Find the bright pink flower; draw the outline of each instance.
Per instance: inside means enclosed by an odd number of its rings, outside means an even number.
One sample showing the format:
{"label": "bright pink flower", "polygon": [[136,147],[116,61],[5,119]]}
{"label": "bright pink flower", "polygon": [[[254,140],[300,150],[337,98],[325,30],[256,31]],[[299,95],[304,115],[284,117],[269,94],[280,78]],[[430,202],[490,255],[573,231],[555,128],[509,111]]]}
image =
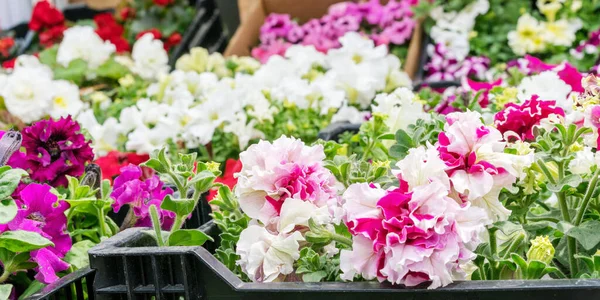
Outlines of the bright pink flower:
{"label": "bright pink flower", "polygon": [[173,190],[170,188],[163,189],[163,184],[156,174],[146,180],[142,180],[142,170],[139,166],[133,165],[129,165],[121,168],[121,174],[115,179],[113,191],[110,196],[116,201],[112,204],[114,212],[118,212],[124,205],[129,205],[137,218],[136,226],[147,227],[151,226],[151,219],[149,213],[149,209],[151,205],[155,205],[158,209],[159,217],[161,220],[161,225],[163,229],[168,230],[172,225],[174,220],[175,214],[172,212],[160,209],[160,206],[165,197],[173,194]]}
{"label": "bright pink flower", "polygon": [[510,103],[507,104],[504,109],[496,114],[494,123],[496,127],[501,133],[510,132],[517,134],[522,140],[531,141],[536,140],[533,131],[535,126],[539,125],[542,120],[547,118],[552,115],[566,116],[562,108],[556,106],[556,101],[552,101],[538,100],[539,96],[535,95],[531,99],[526,101],[522,104]]}
{"label": "bright pink flower", "polygon": [[11,166],[21,168],[28,171],[32,180],[42,183],[47,183],[55,187],[61,186],[65,187],[67,183],[66,175],[77,177],[82,175],[85,169],[85,165],[93,160],[94,156],[93,151],[85,137],[80,131],[80,125],[69,117],[56,120],[52,119],[39,121],[26,128],[22,131],[23,140],[22,145],[26,152],[16,152],[7,163]]}
{"label": "bright pink flower", "polygon": [[480,97],[478,100],[479,104],[482,108],[486,108],[489,104],[489,93],[494,87],[502,85],[502,80],[501,78],[491,83],[485,82],[479,82],[471,80],[465,77],[462,84],[463,88],[467,91],[472,91],[474,95],[481,91]]}
{"label": "bright pink flower", "polygon": [[20,207],[15,218],[6,225],[0,225],[0,233],[9,230],[22,230],[35,232],[50,240],[55,245],[31,252],[31,261],[38,263],[38,273],[36,279],[47,284],[54,282],[58,279],[56,273],[67,269],[69,265],[61,260],[71,248],[72,244],[71,238],[67,231],[67,219],[65,213],[69,206],[67,202],[61,200],[51,191],[51,186],[34,183],[25,186],[18,194],[18,200]]}

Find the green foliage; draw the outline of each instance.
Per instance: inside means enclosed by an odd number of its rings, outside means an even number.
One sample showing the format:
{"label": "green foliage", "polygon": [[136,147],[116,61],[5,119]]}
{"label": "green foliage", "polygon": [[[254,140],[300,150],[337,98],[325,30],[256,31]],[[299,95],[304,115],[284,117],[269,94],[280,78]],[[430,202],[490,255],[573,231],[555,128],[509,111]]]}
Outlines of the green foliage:
{"label": "green foliage", "polygon": [[1,234],[0,235],[0,247],[12,252],[19,253],[32,251],[44,248],[48,246],[55,246],[51,241],[37,233],[29,231],[19,230],[14,230],[12,231],[7,231]]}
{"label": "green foliage", "polygon": [[395,144],[392,145],[389,150],[389,155],[395,159],[400,160],[406,156],[411,148],[428,145],[427,143],[435,144],[439,135],[439,133],[443,131],[444,124],[444,120],[440,117],[433,116],[432,121],[418,120],[415,124],[411,124],[406,131],[401,129],[396,132],[395,137]]}
{"label": "green foliage", "polygon": [[18,185],[22,177],[27,175],[26,171],[19,169],[13,169],[8,166],[0,167],[0,224],[4,224],[8,223],[13,220],[17,213],[18,208],[11,196],[14,191]]}
{"label": "green foliage", "polygon": [[236,253],[235,248],[241,233],[247,227],[250,220],[241,210],[238,201],[227,186],[221,186],[215,198],[211,201],[211,205],[215,206],[219,209],[213,210],[212,216],[215,223],[219,228],[221,232],[219,236],[221,241],[220,245],[215,252],[216,257],[233,272],[244,280],[247,276],[242,272],[240,268],[235,262],[240,258]]}

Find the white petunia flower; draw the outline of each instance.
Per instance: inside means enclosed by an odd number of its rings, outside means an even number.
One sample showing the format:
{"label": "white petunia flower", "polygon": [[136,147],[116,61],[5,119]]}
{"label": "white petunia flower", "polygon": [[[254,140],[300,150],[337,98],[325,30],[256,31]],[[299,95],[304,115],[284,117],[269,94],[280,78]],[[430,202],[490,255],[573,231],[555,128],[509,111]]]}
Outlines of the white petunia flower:
{"label": "white petunia flower", "polygon": [[236,246],[236,253],[241,258],[236,262],[252,281],[259,282],[270,282],[278,280],[281,277],[290,274],[294,271],[294,263],[300,256],[300,247],[299,242],[305,241],[300,232],[296,231],[291,234],[283,234],[275,235],[268,232],[265,228],[258,225],[252,225],[242,231],[238,242]]}
{"label": "white petunia flower", "polygon": [[571,86],[566,83],[555,73],[551,71],[546,71],[536,75],[524,78],[519,85],[517,98],[522,102],[530,100],[533,95],[538,95],[540,100],[556,100],[556,104],[568,112],[572,111],[573,101],[567,97],[572,90]]}
{"label": "white petunia flower", "polygon": [[108,118],[103,124],[99,124],[94,115],[92,110],[87,110],[78,115],[77,121],[81,126],[84,129],[92,136],[92,147],[97,158],[105,155],[109,152],[118,149],[118,139],[121,132],[121,126],[115,118]]}
{"label": "white petunia flower", "polygon": [[79,90],[78,86],[73,84],[68,81],[63,80],[53,81],[53,89],[52,106],[50,110],[50,117],[55,118],[65,117],[69,115],[76,116],[84,108],[84,104],[80,99]]}
{"label": "white petunia flower", "polygon": [[576,157],[570,161],[568,167],[570,172],[574,174],[584,175],[590,173],[592,167],[596,165],[595,155],[591,147],[584,147],[584,149],[580,151],[576,152]]}
{"label": "white petunia flower", "polygon": [[162,74],[169,72],[168,59],[168,55],[164,48],[162,41],[155,39],[153,35],[149,33],[147,33],[136,41],[132,50],[132,56],[134,64],[131,70],[143,78],[149,80],[157,79]]}
{"label": "white petunia flower", "polygon": [[418,101],[412,91],[406,88],[400,88],[389,94],[384,93],[376,95],[374,102],[376,103],[371,106],[373,112],[388,115],[388,117],[385,121],[385,123],[389,128],[389,132],[394,133],[400,129],[407,130],[408,126],[415,123],[419,119],[429,120],[430,115],[423,110],[423,104]]}
{"label": "white petunia flower", "polygon": [[534,53],[543,51],[546,47],[546,41],[544,38],[544,27],[535,18],[528,14],[525,14],[520,17],[518,21],[516,30],[508,33],[508,41],[509,45],[515,54],[520,55],[524,55],[528,53]]}
{"label": "white petunia flower", "polygon": [[108,41],[104,41],[97,35],[92,27],[88,26],[75,26],[66,30],[62,41],[58,49],[57,58],[57,62],[65,67],[67,67],[72,60],[81,59],[87,62],[89,67],[93,69],[97,68],[110,58],[110,57],[116,50],[115,46]]}
{"label": "white petunia flower", "polygon": [[50,75],[38,68],[32,68],[25,67],[16,69],[7,79],[1,95],[4,99],[5,106],[11,114],[19,118],[26,123],[30,123],[38,120],[47,115],[48,112],[52,105],[53,85]]}

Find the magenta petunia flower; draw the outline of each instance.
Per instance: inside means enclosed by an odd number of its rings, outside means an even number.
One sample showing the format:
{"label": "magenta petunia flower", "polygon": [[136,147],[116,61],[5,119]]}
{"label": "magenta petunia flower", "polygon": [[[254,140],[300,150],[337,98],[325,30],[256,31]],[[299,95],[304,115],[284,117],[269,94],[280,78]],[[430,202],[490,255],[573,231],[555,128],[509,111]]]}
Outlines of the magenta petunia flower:
{"label": "magenta petunia flower", "polygon": [[15,153],[8,162],[9,166],[21,168],[27,170],[33,180],[43,183],[47,183],[55,187],[67,185],[66,175],[77,177],[82,175],[85,169],[85,165],[93,160],[94,156],[90,143],[80,131],[80,125],[69,117],[56,120],[52,119],[39,121],[24,129],[22,133],[23,137],[22,145],[25,149],[25,152]]}
{"label": "magenta petunia flower", "polygon": [[40,281],[47,284],[54,282],[58,279],[56,273],[67,269],[70,266],[65,262],[61,260],[71,248],[72,242],[67,230],[67,220],[65,212],[69,207],[68,203],[59,199],[56,195],[51,192],[51,185],[32,183],[25,186],[19,193],[19,203],[21,207],[12,221],[5,225],[0,225],[0,233],[11,230],[24,230],[38,233],[53,242],[55,246],[33,251],[30,259],[38,264],[38,274],[34,277]]}
{"label": "magenta petunia flower", "polygon": [[117,212],[125,205],[129,205],[137,218],[136,226],[143,227],[151,226],[151,221],[149,213],[149,209],[151,205],[155,205],[158,209],[159,215],[163,229],[168,230],[172,225],[174,220],[175,214],[169,211],[161,210],[160,206],[165,197],[174,193],[171,188],[163,188],[163,184],[156,174],[146,180],[142,180],[142,170],[139,166],[133,165],[129,165],[121,168],[121,174],[114,180],[114,188],[111,196],[115,201],[112,206],[114,211]]}
{"label": "magenta petunia flower", "polygon": [[497,129],[503,133],[510,131],[516,133],[521,139],[530,141],[535,139],[533,132],[534,127],[540,124],[540,121],[547,118],[553,114],[565,117],[565,114],[562,108],[556,106],[556,101],[552,101],[538,100],[539,96],[535,95],[531,99],[524,102],[523,104],[509,103],[504,107],[506,108],[496,114],[494,123]]}

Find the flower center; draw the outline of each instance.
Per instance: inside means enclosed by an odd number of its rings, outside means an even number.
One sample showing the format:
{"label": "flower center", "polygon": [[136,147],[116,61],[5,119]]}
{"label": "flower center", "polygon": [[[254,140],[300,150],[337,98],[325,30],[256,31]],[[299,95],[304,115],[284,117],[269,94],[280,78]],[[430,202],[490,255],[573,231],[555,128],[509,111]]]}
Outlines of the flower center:
{"label": "flower center", "polygon": [[61,96],[58,96],[54,98],[54,104],[59,107],[63,108],[67,108],[67,104],[65,98]]}
{"label": "flower center", "polygon": [[45,217],[39,212],[34,212],[30,214],[25,218],[27,219],[35,221],[44,223],[45,221]]}

